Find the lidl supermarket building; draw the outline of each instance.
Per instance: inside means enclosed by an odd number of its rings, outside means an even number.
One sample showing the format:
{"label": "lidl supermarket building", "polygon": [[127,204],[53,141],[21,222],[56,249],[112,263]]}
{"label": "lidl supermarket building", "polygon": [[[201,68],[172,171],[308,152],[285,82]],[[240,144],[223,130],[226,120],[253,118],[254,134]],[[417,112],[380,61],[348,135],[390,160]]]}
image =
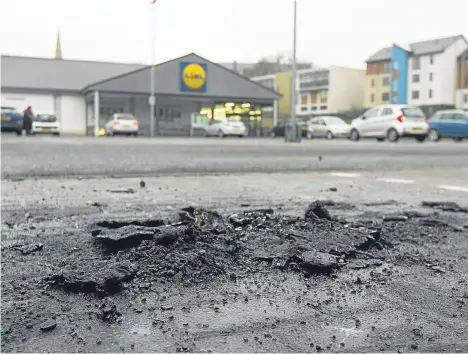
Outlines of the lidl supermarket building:
{"label": "lidl supermarket building", "polygon": [[[149,95],[151,67],[143,65],[83,61],[6,56],[1,56],[1,105],[16,108],[21,111],[31,104],[34,112],[55,112],[60,122],[63,134],[86,135],[95,135],[113,113],[132,113],[139,120],[141,135],[151,135]],[[277,102],[280,98],[280,94],[235,72],[192,53],[186,56],[157,65],[153,68],[155,89],[154,124],[154,136],[163,135],[186,136],[197,133],[197,128],[202,128],[209,120],[227,118],[241,120],[249,127],[249,135],[264,135],[274,123],[276,112],[271,119],[265,119],[262,114],[264,110],[277,111]]]}

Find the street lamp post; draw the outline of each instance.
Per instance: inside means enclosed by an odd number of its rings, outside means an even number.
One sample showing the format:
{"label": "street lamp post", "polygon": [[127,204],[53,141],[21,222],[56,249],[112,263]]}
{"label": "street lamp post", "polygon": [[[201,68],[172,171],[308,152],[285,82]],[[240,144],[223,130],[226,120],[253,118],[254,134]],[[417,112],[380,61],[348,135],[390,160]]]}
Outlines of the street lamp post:
{"label": "street lamp post", "polygon": [[[155,33],[154,29],[155,21],[154,16],[155,18],[155,10],[151,9],[153,10],[151,15],[152,19],[150,26],[151,30],[151,57],[150,80],[150,95],[149,99],[150,113],[150,136],[153,137],[155,133],[155,80],[154,73],[155,41]],[[154,0],[150,3],[153,5],[158,1]]]}
{"label": "street lamp post", "polygon": [[296,122],[296,43],[297,21],[297,0],[294,0],[294,6],[293,29],[293,51],[292,55],[291,90],[291,98],[290,100],[291,108],[290,112],[291,116],[291,134],[290,141],[297,141]]}

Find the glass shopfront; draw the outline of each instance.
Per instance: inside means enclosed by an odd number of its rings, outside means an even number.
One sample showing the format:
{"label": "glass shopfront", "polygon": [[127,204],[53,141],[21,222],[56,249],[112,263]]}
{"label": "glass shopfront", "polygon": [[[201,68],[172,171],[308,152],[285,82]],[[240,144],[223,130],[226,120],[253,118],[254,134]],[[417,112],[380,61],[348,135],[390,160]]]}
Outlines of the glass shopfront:
{"label": "glass shopfront", "polygon": [[199,116],[196,117],[201,123],[207,122],[212,119],[218,120],[229,119],[242,121],[248,129],[248,136],[263,136],[270,127],[266,126],[272,124],[265,124],[262,115],[262,106],[253,104],[246,102],[241,103],[229,102],[217,102],[212,106],[206,106],[201,108]]}

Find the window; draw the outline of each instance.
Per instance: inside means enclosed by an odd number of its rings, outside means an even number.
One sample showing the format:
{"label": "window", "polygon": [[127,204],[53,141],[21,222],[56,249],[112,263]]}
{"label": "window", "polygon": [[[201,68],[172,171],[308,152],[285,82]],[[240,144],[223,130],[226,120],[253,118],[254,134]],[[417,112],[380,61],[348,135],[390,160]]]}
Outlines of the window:
{"label": "window", "polygon": [[390,108],[384,108],[381,114],[382,116],[387,115],[391,115],[393,114],[393,110]]}
{"label": "window", "polygon": [[431,73],[433,72],[429,73],[429,81],[433,81],[433,73]]}
{"label": "window", "polygon": [[431,65],[434,64],[434,58],[432,54],[430,57],[430,63]]}
{"label": "window", "polygon": [[328,107],[326,105],[322,105],[321,107],[320,105],[320,110],[327,110]]}
{"label": "window", "polygon": [[419,108],[415,107],[416,108],[402,108],[401,111],[402,111],[404,116],[407,117],[415,117],[420,118],[425,117],[425,115],[423,111]]}
{"label": "window", "polygon": [[412,91],[412,99],[419,99],[419,91]]}
{"label": "window", "polygon": [[413,57],[412,64],[412,69],[415,70],[419,70],[420,68],[420,58],[418,57]]}
{"label": "window", "polygon": [[301,111],[307,111],[307,107],[306,106],[302,106],[301,109]]}
{"label": "window", "polygon": [[399,67],[398,62],[394,61],[396,62],[393,62],[393,68],[394,70],[398,70]]}
{"label": "window", "polygon": [[371,94],[370,97],[370,101],[373,102],[374,102],[374,94]]}
{"label": "window", "polygon": [[389,101],[389,93],[383,93],[382,96],[382,101],[387,102]]}
{"label": "window", "polygon": [[364,113],[364,117],[368,118],[372,118],[376,117],[379,111],[379,109],[378,108],[374,108],[369,110]]}
{"label": "window", "polygon": [[429,98],[432,98],[432,89],[430,89],[428,93]]}
{"label": "window", "polygon": [[388,62],[384,62],[383,67],[384,74],[385,73],[390,73],[391,66],[391,62],[390,61]]}
{"label": "window", "polygon": [[463,114],[459,113],[455,113],[453,114],[452,115],[452,119],[458,121],[465,121],[467,120],[467,116]]}
{"label": "window", "polygon": [[371,87],[375,87],[375,80],[373,79],[371,79]]}
{"label": "window", "polygon": [[464,86],[467,87],[468,85],[468,77],[465,77],[464,80]]}
{"label": "window", "polygon": [[398,82],[397,80],[393,80],[392,83],[393,91],[397,91],[398,89]]}
{"label": "window", "polygon": [[384,77],[382,80],[382,85],[385,86],[389,86],[390,83],[388,82],[390,81],[389,78],[390,77]]}
{"label": "window", "polygon": [[374,74],[377,70],[377,64],[375,63],[373,64],[372,65],[372,72],[374,72]]}
{"label": "window", "polygon": [[317,106],[313,106],[312,109],[312,111],[316,111],[317,110]]}
{"label": "window", "polygon": [[468,94],[464,94],[464,102],[467,103],[468,103]]}
{"label": "window", "polygon": [[412,78],[412,82],[415,83],[419,83],[420,81],[420,75],[418,74],[413,74]]}
{"label": "window", "polygon": [[301,98],[301,104],[306,105],[308,102],[308,96],[306,95],[302,95]]}

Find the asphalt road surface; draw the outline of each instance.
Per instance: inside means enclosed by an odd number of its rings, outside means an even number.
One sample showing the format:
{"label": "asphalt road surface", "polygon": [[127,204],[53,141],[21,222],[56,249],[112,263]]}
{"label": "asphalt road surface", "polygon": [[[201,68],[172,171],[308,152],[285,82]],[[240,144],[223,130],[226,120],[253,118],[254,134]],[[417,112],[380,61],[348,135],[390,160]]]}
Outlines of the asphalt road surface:
{"label": "asphalt road surface", "polygon": [[401,141],[395,144],[370,141],[351,142],[345,140],[325,141],[321,140],[305,141],[299,144],[286,144],[282,139],[216,139],[162,138],[158,139],[138,138],[116,138],[18,137],[11,135],[2,135],[2,177],[84,175],[127,176],[156,175],[182,173],[218,173],[273,172],[351,170],[392,170],[456,168],[468,167],[468,144],[449,141],[437,143],[417,143],[413,140]]}
{"label": "asphalt road surface", "polygon": [[[2,352],[392,352],[468,352],[468,344],[468,144],[446,141],[435,144],[404,141],[394,144],[369,141],[305,141],[299,144],[285,144],[282,140],[256,139],[111,138],[21,137],[2,135],[2,307]],[[311,202],[322,200],[332,219],[316,204],[305,213]],[[223,217],[203,211],[200,207],[218,211]],[[268,208],[255,214],[247,210]]]}

